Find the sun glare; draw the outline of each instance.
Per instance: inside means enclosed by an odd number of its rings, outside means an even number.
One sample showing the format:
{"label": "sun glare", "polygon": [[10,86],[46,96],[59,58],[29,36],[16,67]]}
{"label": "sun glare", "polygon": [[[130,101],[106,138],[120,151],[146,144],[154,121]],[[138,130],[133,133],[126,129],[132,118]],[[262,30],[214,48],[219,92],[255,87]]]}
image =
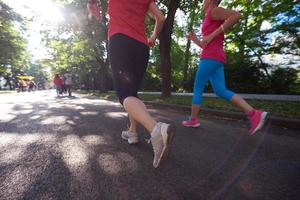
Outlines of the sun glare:
{"label": "sun glare", "polygon": [[17,12],[24,16],[31,17],[38,17],[39,21],[55,23],[63,20],[63,16],[62,14],[59,6],[51,0],[29,0],[31,1],[25,0],[20,0],[16,1],[8,0],[4,0],[5,4],[6,3],[10,6]]}
{"label": "sun glare", "polygon": [[31,19],[28,24],[29,35],[28,38],[29,43],[28,44],[28,49],[32,54],[34,60],[42,58],[46,56],[47,52],[44,46],[41,45],[42,41],[42,36],[40,32],[45,29],[50,29],[60,23],[63,23],[64,19],[64,16],[62,12],[62,7],[57,3],[53,0],[1,0],[9,6],[16,12],[28,19]]}
{"label": "sun glare", "polygon": [[39,8],[41,12],[41,14],[40,14],[44,21],[45,20],[46,22],[57,23],[63,21],[63,16],[59,8],[59,7],[56,6],[52,4],[50,4],[47,6],[46,6],[42,4]]}
{"label": "sun glare", "polygon": [[58,6],[54,4],[55,3],[50,0],[33,0],[29,1],[26,1],[26,4],[42,18],[40,19],[46,22],[50,22],[54,23],[59,22],[63,20],[63,17],[61,12]]}

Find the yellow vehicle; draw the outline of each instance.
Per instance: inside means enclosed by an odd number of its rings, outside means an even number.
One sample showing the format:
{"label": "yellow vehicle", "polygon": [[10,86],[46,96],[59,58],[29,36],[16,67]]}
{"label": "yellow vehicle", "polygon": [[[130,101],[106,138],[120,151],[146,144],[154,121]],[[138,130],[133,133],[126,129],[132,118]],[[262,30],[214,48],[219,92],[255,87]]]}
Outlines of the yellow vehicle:
{"label": "yellow vehicle", "polygon": [[34,90],[36,89],[36,85],[34,81],[34,77],[33,76],[25,75],[18,75],[17,77],[16,75],[17,81],[17,89],[18,87],[17,91],[20,92],[29,91],[29,92]]}

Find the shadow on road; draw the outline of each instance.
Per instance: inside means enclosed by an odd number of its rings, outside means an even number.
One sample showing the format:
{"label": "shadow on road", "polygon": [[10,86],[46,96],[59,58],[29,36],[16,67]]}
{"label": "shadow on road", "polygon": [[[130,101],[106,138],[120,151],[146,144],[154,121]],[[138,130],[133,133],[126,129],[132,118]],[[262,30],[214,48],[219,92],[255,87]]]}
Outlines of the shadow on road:
{"label": "shadow on road", "polygon": [[[253,137],[247,136],[245,127],[232,122],[203,119],[200,129],[186,129],[177,125],[177,133],[169,160],[162,168],[155,170],[152,166],[152,146],[143,142],[137,145],[131,146],[120,139],[120,133],[127,125],[127,115],[117,103],[91,98],[48,98],[41,101],[23,101],[13,104],[7,104],[6,120],[0,120],[0,188],[1,192],[0,199],[173,199],[253,199],[269,197],[273,199],[283,199],[288,193],[291,200],[299,194],[293,183],[299,182],[299,176],[283,175],[277,176],[276,180],[284,190],[276,190],[278,183],[272,184],[272,176],[277,173],[285,174],[287,169],[297,173],[300,165],[299,159],[295,160],[288,160],[284,156],[280,162],[275,155],[269,152],[271,136],[266,133],[272,131],[272,127]],[[179,122],[181,114],[158,110],[152,110],[153,115],[158,119],[168,122]],[[293,159],[297,152],[290,152],[280,149],[284,152],[279,157],[288,155]],[[143,128],[139,128],[140,138],[149,137]],[[298,142],[290,143],[292,148],[299,149]],[[271,158],[266,159],[268,152],[276,158],[273,162]],[[277,166],[272,169],[272,163]]]}

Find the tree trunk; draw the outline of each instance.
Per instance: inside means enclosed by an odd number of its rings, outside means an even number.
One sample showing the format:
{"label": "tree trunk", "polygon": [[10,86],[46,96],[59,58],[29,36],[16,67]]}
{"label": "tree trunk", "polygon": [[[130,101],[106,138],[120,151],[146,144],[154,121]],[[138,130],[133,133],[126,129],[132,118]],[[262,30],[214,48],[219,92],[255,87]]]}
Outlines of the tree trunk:
{"label": "tree trunk", "polygon": [[163,29],[159,37],[160,42],[159,47],[160,45],[160,52],[161,64],[160,69],[161,67],[162,81],[162,97],[170,97],[171,95],[171,54],[170,56],[171,48],[171,36],[173,29],[174,20],[177,8],[179,7],[180,0],[170,0],[168,13],[167,16]]}
{"label": "tree trunk", "polygon": [[108,79],[107,75],[108,77],[108,62],[105,62],[104,65],[101,66],[100,71],[100,92],[102,93],[106,93],[108,90],[108,85],[107,83]]}
{"label": "tree trunk", "polygon": [[[97,54],[96,58],[99,64],[100,68],[99,67],[100,77],[100,92],[102,93],[106,93],[108,90],[108,82],[107,84],[108,78],[108,72],[109,62],[108,57],[106,58],[103,57],[105,56],[100,56],[101,54],[99,49],[98,48],[100,47],[94,46],[95,50],[97,53]],[[107,1],[101,1],[101,14],[102,12],[101,22],[100,26],[103,32],[103,34],[101,34],[101,36],[100,40],[105,42],[106,53],[107,51],[108,53],[108,38],[107,19],[106,14],[107,16]],[[99,31],[96,35],[100,35]],[[98,29],[95,30],[98,31]]]}

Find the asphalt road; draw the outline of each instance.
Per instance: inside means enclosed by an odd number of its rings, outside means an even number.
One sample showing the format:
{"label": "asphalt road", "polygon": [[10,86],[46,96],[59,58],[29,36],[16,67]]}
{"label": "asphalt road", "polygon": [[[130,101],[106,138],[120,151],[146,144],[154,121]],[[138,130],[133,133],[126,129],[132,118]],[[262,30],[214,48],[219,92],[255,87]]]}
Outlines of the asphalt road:
{"label": "asphalt road", "polygon": [[126,114],[119,103],[76,95],[72,98],[56,98],[54,93],[40,92],[33,93],[0,94],[0,199],[28,199],[32,200],[53,199],[77,199],[90,200],[94,199],[107,200],[115,199],[130,200],[182,200],[219,199],[234,200],[271,199],[269,200],[300,199],[300,137],[299,130],[291,130],[269,125],[261,132],[253,136],[248,136],[245,122],[226,119],[220,119],[214,116],[202,116],[201,127],[196,129],[189,129],[180,126],[180,121],[189,113],[184,113],[173,110],[158,110],[150,108],[152,114],[157,120],[172,123],[176,126],[177,130],[169,157],[165,165],[158,169],[152,168],[152,147],[143,140],[149,137],[143,127],[139,128],[140,141],[138,145],[130,146],[120,138],[120,134],[128,125]]}

